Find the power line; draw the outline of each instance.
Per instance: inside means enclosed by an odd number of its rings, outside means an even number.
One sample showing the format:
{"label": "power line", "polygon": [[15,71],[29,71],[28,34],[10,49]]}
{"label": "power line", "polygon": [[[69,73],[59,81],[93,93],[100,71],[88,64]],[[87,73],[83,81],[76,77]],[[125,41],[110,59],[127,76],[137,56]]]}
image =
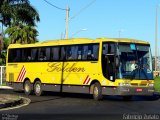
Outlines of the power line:
{"label": "power line", "polygon": [[58,7],[55,5],[54,5],[48,1],[46,0],[44,0],[45,2],[53,7],[54,7],[60,10],[65,10],[66,11],[68,9],[65,9]]}
{"label": "power line", "polygon": [[73,19],[80,14],[82,13],[80,12],[82,12],[93,4],[96,0],[93,0],[93,1],[81,9],[79,12],[69,19],[69,22],[72,18]]}

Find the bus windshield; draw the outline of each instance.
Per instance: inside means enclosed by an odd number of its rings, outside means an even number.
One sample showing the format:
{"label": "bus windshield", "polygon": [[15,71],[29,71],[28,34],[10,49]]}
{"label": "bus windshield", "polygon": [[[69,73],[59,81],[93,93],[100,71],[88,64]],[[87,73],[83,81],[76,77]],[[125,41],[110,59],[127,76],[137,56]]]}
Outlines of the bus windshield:
{"label": "bus windshield", "polygon": [[153,79],[152,61],[150,46],[149,45],[135,44],[119,44],[118,47],[119,65],[118,71],[117,78],[124,79],[142,79],[146,80]]}

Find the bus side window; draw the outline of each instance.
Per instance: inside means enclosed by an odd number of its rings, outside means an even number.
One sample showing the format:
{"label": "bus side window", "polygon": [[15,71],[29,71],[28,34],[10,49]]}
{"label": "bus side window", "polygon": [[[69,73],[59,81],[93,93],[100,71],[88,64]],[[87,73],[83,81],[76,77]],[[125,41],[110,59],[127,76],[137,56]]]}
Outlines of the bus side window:
{"label": "bus side window", "polygon": [[82,60],[87,60],[88,50],[88,45],[83,45],[82,54]]}
{"label": "bus side window", "polygon": [[87,60],[93,60],[94,56],[93,51],[93,45],[88,45],[88,51],[87,56]]}
{"label": "bus side window", "polygon": [[67,46],[67,47],[66,51],[67,49],[66,56],[66,60],[77,60],[77,54],[78,46]]}
{"label": "bus side window", "polygon": [[72,58],[72,60],[77,60],[78,54],[77,55],[78,47],[79,46],[71,46]]}
{"label": "bus side window", "polygon": [[79,45],[78,47],[77,54],[77,58],[78,60],[82,60],[82,45]]}
{"label": "bus side window", "polygon": [[23,58],[22,53],[22,49],[9,49],[9,55],[8,62],[22,62],[23,61],[22,56]]}
{"label": "bus side window", "polygon": [[82,54],[82,60],[88,60],[86,61],[91,60],[98,60],[99,47],[98,44],[91,44],[87,45],[83,45]]}
{"label": "bus side window", "polygon": [[72,56],[71,46],[66,46],[66,60],[72,60],[73,59]]}
{"label": "bus side window", "polygon": [[50,49],[50,47],[47,47],[45,53],[46,51],[45,55],[46,53],[46,60],[49,61],[51,56]]}
{"label": "bus side window", "polygon": [[26,62],[31,60],[31,53],[30,48],[25,48],[21,50],[22,54],[22,59],[21,60],[22,62]]}
{"label": "bus side window", "polygon": [[55,61],[59,60],[60,54],[60,47],[52,47],[51,50],[51,60]]}
{"label": "bus side window", "polygon": [[61,55],[60,60],[66,60],[66,49],[64,45],[62,48],[61,46]]}
{"label": "bus side window", "polygon": [[45,47],[43,48],[39,48],[39,52],[38,59],[40,61],[46,61],[47,60],[46,53],[46,48]]}
{"label": "bus side window", "polygon": [[32,60],[31,57],[31,50],[32,49],[29,48],[25,49],[26,51],[25,50],[26,54],[25,56],[27,61],[31,61]]}
{"label": "bus side window", "polygon": [[20,62],[21,60],[21,50],[20,49],[16,49],[14,50],[15,54],[14,52],[15,56],[14,54],[13,59],[14,57],[13,62]]}
{"label": "bus side window", "polygon": [[92,59],[98,60],[99,52],[99,45],[93,45],[93,52],[94,58]]}
{"label": "bus side window", "polygon": [[91,50],[88,50],[87,56],[87,60],[92,60],[93,56],[94,57]]}
{"label": "bus side window", "polygon": [[[38,49],[36,48],[32,48],[31,51],[31,61],[37,61],[38,59]],[[29,55],[29,57],[30,57],[30,56]]]}

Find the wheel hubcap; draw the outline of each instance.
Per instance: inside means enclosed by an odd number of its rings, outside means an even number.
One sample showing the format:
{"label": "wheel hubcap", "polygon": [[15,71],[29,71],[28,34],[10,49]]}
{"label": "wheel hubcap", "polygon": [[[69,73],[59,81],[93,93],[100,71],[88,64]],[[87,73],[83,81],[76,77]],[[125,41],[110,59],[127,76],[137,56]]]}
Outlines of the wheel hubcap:
{"label": "wheel hubcap", "polygon": [[98,88],[96,87],[94,87],[94,95],[97,96],[98,96]]}
{"label": "wheel hubcap", "polygon": [[25,91],[28,92],[29,92],[30,88],[28,84],[26,84],[25,87]]}
{"label": "wheel hubcap", "polygon": [[36,93],[40,93],[40,89],[41,89],[39,84],[36,84]]}

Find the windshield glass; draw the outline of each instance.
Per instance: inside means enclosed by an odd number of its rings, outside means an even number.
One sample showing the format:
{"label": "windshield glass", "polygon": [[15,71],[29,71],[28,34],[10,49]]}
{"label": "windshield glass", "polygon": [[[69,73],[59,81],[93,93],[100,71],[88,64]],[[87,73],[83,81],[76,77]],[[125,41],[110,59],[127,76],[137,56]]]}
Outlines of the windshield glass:
{"label": "windshield glass", "polygon": [[143,79],[147,80],[149,79],[153,79],[152,66],[152,61],[150,47],[149,45],[133,44],[119,44],[118,47],[118,52],[120,64],[118,70],[117,78],[132,79]]}

